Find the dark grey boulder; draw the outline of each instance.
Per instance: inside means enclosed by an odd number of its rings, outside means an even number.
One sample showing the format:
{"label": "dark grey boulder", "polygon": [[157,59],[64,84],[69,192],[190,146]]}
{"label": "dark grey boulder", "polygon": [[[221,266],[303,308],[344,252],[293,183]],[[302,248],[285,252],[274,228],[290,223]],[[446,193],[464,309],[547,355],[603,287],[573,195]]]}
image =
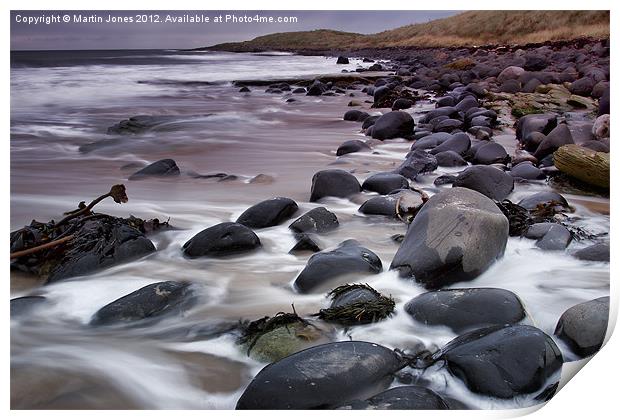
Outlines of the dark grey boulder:
{"label": "dark grey boulder", "polygon": [[522,207],[530,211],[535,209],[540,206],[544,206],[554,204],[561,209],[565,210],[569,210],[569,205],[565,198],[558,193],[553,192],[549,191],[545,191],[533,194],[519,201],[517,204]]}
{"label": "dark grey boulder", "polygon": [[434,154],[437,160],[438,166],[448,167],[452,167],[467,166],[467,163],[460,154],[454,151],[450,150],[448,151],[441,152]]}
{"label": "dark grey boulder", "polygon": [[336,229],[339,225],[339,223],[336,215],[328,210],[324,207],[317,207],[307,212],[293,222],[289,227],[292,231],[299,233],[324,233]]}
{"label": "dark grey boulder", "polygon": [[362,183],[362,189],[375,192],[382,195],[388,194],[393,191],[405,188],[409,188],[409,181],[403,175],[392,173],[378,173],[371,176]]}
{"label": "dark grey boulder", "polygon": [[358,210],[361,213],[368,215],[380,215],[397,218],[396,205],[400,195],[394,194],[390,195],[384,195],[370,198],[361,205]]}
{"label": "dark grey boulder", "polygon": [[534,153],[534,156],[539,160],[553,153],[562,146],[568,144],[574,144],[574,141],[571,132],[566,124],[560,124],[548,134],[540,144]]}
{"label": "dark grey boulder", "polygon": [[607,88],[602,95],[599,100],[599,107],[598,116],[604,115],[610,113],[610,90],[611,89]]}
{"label": "dark grey boulder", "polygon": [[522,67],[527,71],[537,71],[544,70],[549,64],[548,60],[544,56],[540,55],[533,54],[529,54],[525,56],[525,63]]}
{"label": "dark grey boulder", "polygon": [[565,227],[556,223],[537,223],[530,226],[524,236],[530,239],[537,239],[536,246],[545,250],[564,250],[568,246],[572,239],[570,231]]}
{"label": "dark grey boulder", "polygon": [[382,271],[382,265],[381,261],[377,255],[368,249],[363,247],[355,240],[348,240],[343,242],[335,249],[331,251],[324,251],[313,255],[308,261],[307,265],[297,277],[294,283],[295,288],[302,293],[308,293],[331,280],[350,274],[376,274]]}
{"label": "dark grey boulder", "polygon": [[48,300],[43,296],[24,296],[22,297],[14,298],[10,300],[10,317],[12,318],[27,315],[47,304]]}
{"label": "dark grey boulder", "polygon": [[136,172],[129,177],[129,180],[135,180],[150,177],[157,177],[178,176],[180,173],[180,171],[174,160],[170,159],[163,159],[158,161],[157,161]]}
{"label": "dark grey boulder", "polygon": [[359,110],[348,110],[344,115],[343,119],[346,121],[353,121],[362,122],[366,120],[366,119],[371,115],[367,113]]}
{"label": "dark grey boulder", "polygon": [[411,384],[410,386],[401,386],[389,389],[368,399],[362,401],[358,400],[349,402],[337,408],[339,409],[364,410],[443,410],[450,409],[449,404],[438,394],[428,388]]}
{"label": "dark grey boulder", "polygon": [[543,133],[534,131],[528,134],[522,141],[522,143],[526,151],[533,153],[537,150],[538,146],[543,142],[546,137]]}
{"label": "dark grey boulder", "polygon": [[336,65],[337,64],[349,64],[349,59],[347,57],[343,56],[339,56],[337,59]]}
{"label": "dark grey boulder", "polygon": [[452,135],[448,133],[433,133],[422,138],[416,141],[412,146],[410,150],[422,150],[431,149],[436,147],[448,139],[452,137]]}
{"label": "dark grey boulder", "polygon": [[384,195],[376,197],[372,197],[361,205],[358,211],[368,215],[380,215],[403,219],[406,218],[411,218],[415,216],[424,203],[425,198],[420,192],[407,189],[395,191],[388,195]]}
{"label": "dark grey boulder", "polygon": [[558,322],[554,334],[567,343],[573,352],[581,357],[587,357],[597,352],[602,346],[608,326],[609,312],[609,297],[607,296],[578,304],[568,309],[563,313]]}
{"label": "dark grey boulder", "polygon": [[462,381],[474,393],[506,399],[539,391],[551,380],[559,377],[563,361],[562,354],[552,339],[539,329],[528,325],[514,325],[510,326],[491,326],[466,333],[453,340],[432,357],[445,362],[450,373]]}
{"label": "dark grey boulder", "polygon": [[584,77],[574,81],[571,85],[569,89],[572,94],[586,97],[591,95],[592,91],[594,87],[595,83],[590,77]]}
{"label": "dark grey boulder", "polygon": [[296,213],[298,209],[297,203],[293,199],[282,197],[275,198],[263,201],[249,208],[240,215],[236,222],[250,228],[264,228],[278,225]]}
{"label": "dark grey boulder", "polygon": [[456,175],[451,175],[447,174],[449,175],[442,175],[436,178],[433,183],[437,186],[445,185],[449,184],[452,185],[456,179]]}
{"label": "dark grey boulder", "polygon": [[434,109],[430,111],[422,117],[419,121],[422,125],[428,123],[435,118],[439,116],[445,116],[449,118],[456,118],[460,117],[459,112],[456,108],[451,106],[447,107],[443,107]]}
{"label": "dark grey boulder", "polygon": [[420,150],[416,150],[411,152],[406,156],[405,161],[394,170],[393,173],[399,174],[411,180],[415,180],[419,174],[430,173],[437,169],[438,165],[436,157],[429,153]]}
{"label": "dark grey boulder", "polygon": [[472,108],[476,108],[480,105],[479,104],[476,98],[470,95],[469,95],[462,99],[456,106],[455,104],[455,109],[460,112],[465,112]]}
{"label": "dark grey boulder", "polygon": [[453,187],[462,187],[471,189],[479,192],[492,199],[500,201],[506,198],[514,190],[514,180],[510,175],[499,169],[492,166],[476,165],[467,168],[457,176]]}
{"label": "dark grey boulder", "polygon": [[520,140],[527,138],[527,136],[533,132],[539,132],[546,135],[552,131],[557,125],[557,116],[554,114],[530,114],[520,118],[517,122],[516,129],[516,137]]}
{"label": "dark grey boulder", "polygon": [[321,251],[320,247],[317,244],[308,234],[304,233],[296,234],[297,242],[289,252],[289,254],[295,255],[302,254],[308,252],[312,253]]}
{"label": "dark grey boulder", "polygon": [[311,194],[310,201],[314,202],[329,196],[346,198],[361,191],[361,187],[357,179],[351,173],[338,169],[329,169],[316,172],[312,179]]}
{"label": "dark grey boulder", "polygon": [[260,238],[249,228],[239,223],[225,222],[208,228],[198,233],[183,245],[183,251],[186,256],[191,258],[207,256],[210,257],[220,257],[249,252],[261,246]]}
{"label": "dark grey boulder", "polygon": [[334,408],[354,399],[366,399],[387,388],[393,379],[393,374],[402,368],[406,364],[397,353],[378,344],[356,341],[346,341],[317,346],[295,353],[263,368],[247,387],[237,403],[236,409],[323,409]]}
{"label": "dark grey boulder", "polygon": [[609,153],[610,149],[606,144],[601,141],[596,140],[592,140],[581,144],[581,146],[598,152]]}
{"label": "dark grey boulder", "polygon": [[394,101],[392,105],[392,110],[394,111],[411,108],[414,103],[412,100],[404,98],[399,98]]}
{"label": "dark grey boulder", "polygon": [[478,148],[474,156],[473,161],[474,164],[490,165],[496,163],[507,163],[510,159],[504,147],[497,143],[493,142],[489,142],[484,144]]}
{"label": "dark grey boulder", "polygon": [[448,118],[440,121],[433,125],[433,132],[444,132],[451,133],[458,130],[463,129],[464,125],[463,121],[456,119],[452,119]]}
{"label": "dark grey boulder", "polygon": [[379,119],[380,116],[374,115],[372,116],[370,116],[363,120],[362,129],[363,130],[365,130],[373,126],[375,122]]}
{"label": "dark grey boulder", "polygon": [[405,306],[405,310],[415,321],[428,325],[440,325],[448,327],[458,334],[475,329],[495,325],[515,324],[525,319],[526,313],[522,303],[516,294],[510,291],[497,288],[469,288],[465,289],[447,289],[423,293],[409,301]]}
{"label": "dark grey boulder", "polygon": [[293,95],[294,94],[303,94],[307,92],[305,88],[301,87],[299,87],[292,90]]}
{"label": "dark grey boulder", "polygon": [[415,123],[412,117],[408,113],[401,111],[392,111],[383,115],[373,124],[372,137],[379,140],[383,140],[397,138],[409,138],[413,135]]}
{"label": "dark grey boulder", "polygon": [[107,129],[107,134],[112,135],[134,135],[141,134],[176,121],[179,117],[171,116],[162,116],[138,115],[125,120],[123,120]]}
{"label": "dark grey boulder", "polygon": [[436,106],[437,108],[444,107],[453,106],[457,103],[456,102],[455,98],[451,96],[444,96],[446,97],[441,97],[436,99]]}
{"label": "dark grey boulder", "polygon": [[581,249],[577,251],[573,254],[578,259],[586,261],[609,262],[610,260],[610,248],[609,244],[603,243],[598,243]]}
{"label": "dark grey boulder", "polygon": [[318,80],[314,80],[312,84],[308,87],[306,95],[309,96],[319,96],[326,92],[329,89],[327,85]]}
{"label": "dark grey boulder", "polygon": [[430,151],[431,154],[436,154],[442,152],[448,151],[452,151],[462,155],[471,147],[471,141],[468,135],[464,133],[458,133],[453,135],[449,138]]}
{"label": "dark grey boulder", "polygon": [[547,178],[543,171],[538,168],[528,161],[524,161],[520,163],[512,167],[512,168],[509,172],[514,178],[530,180],[541,180]]}
{"label": "dark grey boulder", "polygon": [[512,80],[507,80],[500,85],[498,89],[499,92],[508,93],[516,93],[520,91],[521,89],[521,85],[518,80],[514,79],[510,79]]}
{"label": "dark grey boulder", "polygon": [[430,289],[437,289],[456,282],[473,279],[488,269],[504,252],[508,238],[508,221],[493,201],[478,192],[464,188],[452,188],[440,192],[430,198],[418,213],[409,227],[405,237],[392,261],[390,269],[398,270],[401,277],[408,277]]}
{"label": "dark grey boulder", "polygon": [[191,299],[190,284],[186,283],[170,281],[165,281],[151,284],[120,298],[98,310],[90,320],[90,324],[98,326],[120,323],[126,323],[153,319],[182,309],[184,305],[189,305]]}
{"label": "dark grey boulder", "polygon": [[542,84],[543,83],[539,80],[535,78],[531,79],[523,86],[522,91],[526,93],[531,93],[535,92],[536,88]]}
{"label": "dark grey boulder", "polygon": [[350,140],[346,141],[339,146],[336,152],[336,155],[339,156],[357,152],[371,150],[371,147],[366,143],[360,140]]}

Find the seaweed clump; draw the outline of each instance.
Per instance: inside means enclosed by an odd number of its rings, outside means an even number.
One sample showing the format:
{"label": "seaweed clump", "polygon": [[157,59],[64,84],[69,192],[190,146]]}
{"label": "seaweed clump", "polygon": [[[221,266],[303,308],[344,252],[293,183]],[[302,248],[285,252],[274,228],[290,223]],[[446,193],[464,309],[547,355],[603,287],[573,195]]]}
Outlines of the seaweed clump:
{"label": "seaweed clump", "polygon": [[334,322],[345,325],[356,325],[373,323],[389,317],[393,314],[395,306],[395,302],[391,297],[387,297],[381,294],[367,284],[346,284],[336,288],[329,292],[327,296],[332,298],[332,304],[329,308],[320,310],[316,315],[320,319],[330,322]]}

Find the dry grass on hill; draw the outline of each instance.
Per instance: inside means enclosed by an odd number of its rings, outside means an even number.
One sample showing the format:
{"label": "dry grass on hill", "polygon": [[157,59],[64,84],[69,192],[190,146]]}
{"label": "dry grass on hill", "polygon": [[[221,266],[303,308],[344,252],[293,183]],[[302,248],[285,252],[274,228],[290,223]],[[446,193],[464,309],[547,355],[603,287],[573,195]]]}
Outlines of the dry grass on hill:
{"label": "dry grass on hill", "polygon": [[494,44],[508,44],[519,45],[571,39],[582,37],[604,38],[609,37],[610,30],[609,19],[609,11],[469,11],[453,16],[424,23],[405,26],[375,34],[367,35],[320,29],[313,31],[278,33],[262,36],[246,42],[221,44],[211,47],[212,49],[233,51],[298,50],[357,49],[365,48],[474,46]]}

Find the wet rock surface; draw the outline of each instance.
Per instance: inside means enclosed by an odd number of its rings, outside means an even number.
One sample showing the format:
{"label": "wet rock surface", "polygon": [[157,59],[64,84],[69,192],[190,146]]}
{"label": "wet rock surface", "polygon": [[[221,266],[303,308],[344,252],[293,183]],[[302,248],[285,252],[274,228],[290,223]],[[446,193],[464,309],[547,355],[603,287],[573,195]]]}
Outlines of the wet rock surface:
{"label": "wet rock surface", "polygon": [[427,388],[419,386],[400,386],[388,390],[374,396],[366,400],[351,402],[337,408],[341,409],[362,410],[445,410],[450,408],[447,402],[439,395],[433,391]]}
{"label": "wet rock surface", "polygon": [[510,195],[514,188],[514,181],[512,177],[501,170],[491,166],[476,165],[466,169],[458,175],[453,185],[455,187],[463,187],[477,191],[492,199],[501,201]]}
{"label": "wet rock surface", "polygon": [[307,293],[321,286],[327,282],[344,276],[350,274],[375,274],[382,271],[382,265],[381,261],[377,255],[368,249],[363,247],[355,240],[348,240],[343,242],[335,249],[331,251],[326,251],[315,254],[309,259],[307,265],[297,277],[294,282],[294,287],[300,292]]}
{"label": "wet rock surface", "polygon": [[162,159],[149,165],[142,169],[136,172],[129,177],[129,180],[137,180],[150,177],[162,177],[177,176],[181,173],[175,161],[171,159]]}
{"label": "wet rock surface", "polygon": [[388,387],[394,373],[404,366],[399,356],[391,350],[373,343],[353,341],[321,345],[296,353],[268,366],[261,370],[247,387],[237,403],[236,409],[316,409],[335,408],[353,399],[367,398]]}
{"label": "wet rock surface", "polygon": [[493,288],[472,288],[470,289],[447,289],[424,293],[414,298],[405,305],[405,310],[415,321],[429,326],[438,325],[447,326],[455,332],[460,334],[474,329],[497,325],[515,324],[525,319],[526,313],[522,303],[516,295],[508,290]]}
{"label": "wet rock surface", "polygon": [[298,206],[294,200],[282,197],[275,198],[263,201],[251,207],[240,215],[236,222],[250,228],[264,228],[278,225],[286,220],[297,212]]}
{"label": "wet rock surface", "polygon": [[456,338],[434,355],[434,359],[445,361],[450,372],[465,383],[468,388],[475,393],[493,396],[500,398],[512,398],[518,395],[539,392],[547,382],[559,373],[563,362],[562,354],[552,339],[539,329],[528,325],[516,325],[514,326],[494,326],[472,331]]}
{"label": "wet rock surface", "polygon": [[389,268],[397,270],[401,276],[410,278],[430,289],[436,289],[455,282],[473,279],[486,270],[494,261],[502,256],[508,239],[508,220],[493,202],[478,192],[463,188],[454,188],[441,192],[430,198],[418,213],[408,229],[407,233]]}
{"label": "wet rock surface", "polygon": [[182,310],[183,306],[189,306],[191,298],[190,283],[183,283],[168,281],[151,284],[120,298],[98,310],[91,319],[90,324],[94,326],[110,325],[120,323],[128,323],[146,320],[153,320],[154,318]]}
{"label": "wet rock surface", "polygon": [[343,170],[337,169],[330,169],[326,170],[320,171],[313,176],[312,181],[310,201],[313,202],[320,200],[322,198],[331,196],[345,198],[361,191],[361,186],[355,177],[351,174]]}
{"label": "wet rock surface", "polygon": [[198,233],[183,245],[183,251],[186,256],[191,258],[202,257],[222,257],[234,255],[251,251],[261,246],[260,238],[249,228],[238,223],[224,222],[206,229]]}
{"label": "wet rock surface", "polygon": [[568,344],[572,351],[580,357],[587,357],[597,352],[602,346],[608,326],[609,312],[609,297],[603,297],[589,301],[581,303],[574,306],[565,311],[560,318],[556,326],[555,335]]}

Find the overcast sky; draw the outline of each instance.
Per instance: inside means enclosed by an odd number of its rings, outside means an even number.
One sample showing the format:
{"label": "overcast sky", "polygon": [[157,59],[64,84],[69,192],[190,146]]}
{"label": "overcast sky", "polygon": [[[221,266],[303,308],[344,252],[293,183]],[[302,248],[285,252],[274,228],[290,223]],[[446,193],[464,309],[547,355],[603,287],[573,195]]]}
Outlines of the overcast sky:
{"label": "overcast sky", "polygon": [[[224,42],[248,40],[258,36],[276,32],[283,32],[318,29],[330,29],[361,33],[374,33],[414,23],[418,23],[449,16],[458,13],[454,11],[234,11],[146,11],[142,12],[120,11],[31,11],[11,11],[11,50],[40,49],[111,49],[192,48],[211,45]],[[233,14],[237,16],[297,16],[297,23],[214,23],[213,18],[220,15]],[[192,15],[197,14],[210,17],[210,23],[135,23],[136,15],[159,15],[160,22],[168,15],[178,18],[187,14]],[[95,15],[103,19],[104,23],[74,23],[74,15],[90,16]],[[24,19],[29,17],[34,18],[56,18],[61,23],[23,23]],[[106,23],[109,14],[118,17],[133,17],[134,23]],[[70,23],[64,23],[62,18],[66,16],[70,19]]]}

